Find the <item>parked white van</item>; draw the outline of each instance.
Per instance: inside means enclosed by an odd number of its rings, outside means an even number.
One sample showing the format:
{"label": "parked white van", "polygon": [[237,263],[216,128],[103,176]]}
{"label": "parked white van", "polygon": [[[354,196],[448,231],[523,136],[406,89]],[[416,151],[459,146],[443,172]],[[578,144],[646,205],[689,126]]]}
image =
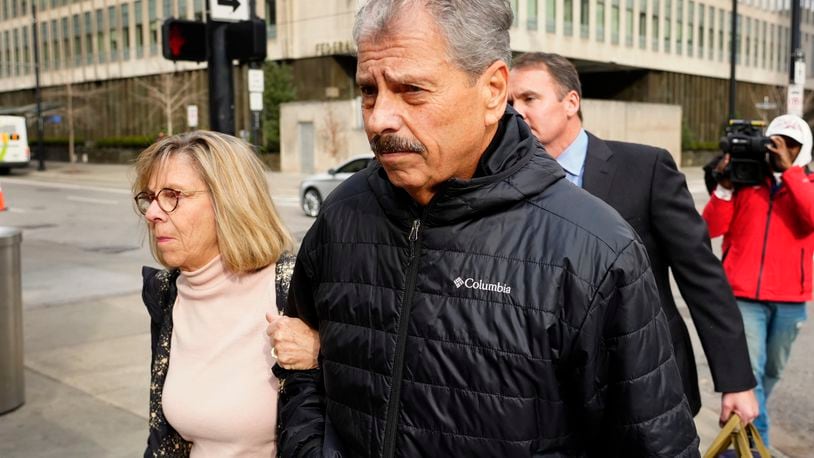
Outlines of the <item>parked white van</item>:
{"label": "parked white van", "polygon": [[19,116],[8,116],[2,115],[0,118],[0,173],[7,173],[10,168],[27,167],[30,161],[30,150],[28,140],[25,117]]}

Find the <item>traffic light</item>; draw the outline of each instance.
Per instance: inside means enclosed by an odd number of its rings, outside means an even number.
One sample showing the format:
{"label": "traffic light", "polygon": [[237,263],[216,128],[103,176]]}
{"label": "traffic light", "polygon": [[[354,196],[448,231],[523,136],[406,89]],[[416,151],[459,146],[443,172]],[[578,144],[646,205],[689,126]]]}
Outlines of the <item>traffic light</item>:
{"label": "traffic light", "polygon": [[252,20],[238,22],[229,24],[227,31],[227,48],[229,58],[238,60],[242,62],[249,61],[264,61],[267,54],[267,46],[266,23],[261,19],[250,19]]}
{"label": "traffic light", "polygon": [[171,18],[164,21],[162,26],[163,56],[167,59],[175,61],[195,61],[199,62],[207,60],[206,29],[206,23],[196,21],[180,20]]}

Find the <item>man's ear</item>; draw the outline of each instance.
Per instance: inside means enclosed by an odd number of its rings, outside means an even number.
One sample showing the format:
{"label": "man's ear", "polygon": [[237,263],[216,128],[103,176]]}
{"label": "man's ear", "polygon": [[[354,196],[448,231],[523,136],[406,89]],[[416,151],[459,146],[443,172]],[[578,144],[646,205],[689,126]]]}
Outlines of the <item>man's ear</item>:
{"label": "man's ear", "polygon": [[563,101],[565,105],[566,113],[569,118],[577,115],[580,109],[581,99],[577,92],[571,89],[565,96]]}
{"label": "man's ear", "polygon": [[506,109],[508,93],[508,87],[509,69],[505,62],[498,60],[491,65],[480,78],[485,109],[485,125],[489,126],[497,124],[502,117]]}

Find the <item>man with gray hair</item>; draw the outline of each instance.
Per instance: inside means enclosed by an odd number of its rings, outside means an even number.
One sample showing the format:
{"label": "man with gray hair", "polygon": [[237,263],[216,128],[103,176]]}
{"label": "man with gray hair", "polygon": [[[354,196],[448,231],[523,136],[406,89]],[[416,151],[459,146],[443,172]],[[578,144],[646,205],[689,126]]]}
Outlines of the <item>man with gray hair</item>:
{"label": "man with gray hair", "polygon": [[292,280],[287,312],[319,330],[321,342],[320,369],[302,372],[274,369],[281,379],[279,447],[283,456],[671,456],[698,456],[698,440],[674,360],[667,327],[645,250],[630,227],[608,206],[568,183],[557,163],[544,153],[523,119],[507,105],[512,13],[507,0],[370,0],[357,14],[354,36],[358,49],[357,82],[360,88],[365,129],[378,161],[344,182],[329,198],[303,241]]}

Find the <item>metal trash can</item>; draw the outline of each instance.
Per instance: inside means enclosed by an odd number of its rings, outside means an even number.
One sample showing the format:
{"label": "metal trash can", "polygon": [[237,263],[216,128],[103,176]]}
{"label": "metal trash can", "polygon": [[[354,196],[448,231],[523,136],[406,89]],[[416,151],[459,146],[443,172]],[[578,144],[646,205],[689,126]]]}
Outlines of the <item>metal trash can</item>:
{"label": "metal trash can", "polygon": [[24,402],[23,343],[21,265],[20,245],[22,240],[22,235],[19,229],[8,227],[0,227],[0,414],[8,412],[21,406]]}

